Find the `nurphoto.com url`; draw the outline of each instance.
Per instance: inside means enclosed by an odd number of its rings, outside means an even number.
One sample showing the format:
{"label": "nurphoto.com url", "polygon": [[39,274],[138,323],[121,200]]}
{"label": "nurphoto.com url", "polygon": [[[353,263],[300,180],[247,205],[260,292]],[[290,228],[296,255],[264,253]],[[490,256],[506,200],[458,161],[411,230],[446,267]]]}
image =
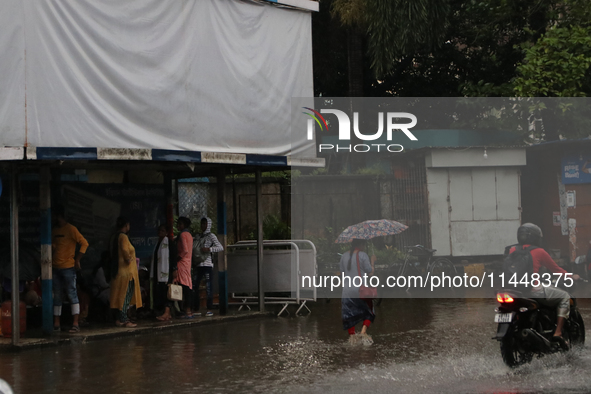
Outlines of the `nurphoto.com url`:
{"label": "nurphoto.com url", "polygon": [[538,274],[524,275],[519,278],[516,274],[510,275],[503,273],[484,273],[480,276],[471,276],[465,273],[461,275],[447,275],[443,272],[437,275],[429,273],[425,275],[389,276],[382,283],[379,277],[366,275],[350,277],[344,274],[328,276],[301,276],[301,283],[303,288],[329,288],[333,291],[344,286],[349,288],[354,287],[358,288],[363,287],[414,289],[428,289],[432,291],[442,289],[498,288],[548,287],[557,285],[561,283],[567,288],[572,286],[574,282],[571,273]]}

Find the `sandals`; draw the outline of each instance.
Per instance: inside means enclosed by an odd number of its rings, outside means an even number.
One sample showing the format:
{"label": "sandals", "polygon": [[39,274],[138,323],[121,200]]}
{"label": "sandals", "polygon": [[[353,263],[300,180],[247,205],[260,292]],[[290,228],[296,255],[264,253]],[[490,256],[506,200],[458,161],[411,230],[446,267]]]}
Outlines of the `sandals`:
{"label": "sandals", "polygon": [[[69,330],[69,333],[79,333],[80,331],[80,327],[75,325]],[[55,331],[55,328],[54,329]]]}
{"label": "sandals", "polygon": [[180,316],[180,319],[192,319],[194,318],[193,314],[189,315],[186,315]]}
{"label": "sandals", "polygon": [[156,319],[159,321],[170,321],[173,319],[170,317],[157,316]]}

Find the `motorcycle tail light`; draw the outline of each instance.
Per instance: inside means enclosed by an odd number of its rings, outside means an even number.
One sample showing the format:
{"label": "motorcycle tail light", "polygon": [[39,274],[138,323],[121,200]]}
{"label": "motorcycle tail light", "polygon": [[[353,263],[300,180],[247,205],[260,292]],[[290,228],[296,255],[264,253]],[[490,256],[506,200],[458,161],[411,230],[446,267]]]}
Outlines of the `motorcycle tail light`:
{"label": "motorcycle tail light", "polygon": [[510,303],[514,302],[514,300],[512,296],[510,294],[506,293],[497,293],[497,299],[499,303]]}

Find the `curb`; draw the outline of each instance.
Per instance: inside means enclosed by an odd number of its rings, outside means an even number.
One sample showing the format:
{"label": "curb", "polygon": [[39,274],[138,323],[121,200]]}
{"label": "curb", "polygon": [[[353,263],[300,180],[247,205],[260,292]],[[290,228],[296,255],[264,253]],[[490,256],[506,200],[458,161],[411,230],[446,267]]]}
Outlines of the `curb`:
{"label": "curb", "polygon": [[205,317],[190,321],[176,320],[169,322],[150,322],[147,326],[139,325],[135,328],[121,328],[109,326],[103,326],[92,329],[92,333],[85,333],[84,328],[81,333],[73,334],[55,334],[50,337],[42,338],[21,338],[21,343],[15,346],[11,344],[0,344],[0,353],[59,346],[75,344],[80,344],[107,339],[135,336],[153,333],[157,333],[177,329],[183,329],[214,324],[218,324],[264,317],[274,316],[273,312],[250,312],[246,314],[219,316],[212,318]]}

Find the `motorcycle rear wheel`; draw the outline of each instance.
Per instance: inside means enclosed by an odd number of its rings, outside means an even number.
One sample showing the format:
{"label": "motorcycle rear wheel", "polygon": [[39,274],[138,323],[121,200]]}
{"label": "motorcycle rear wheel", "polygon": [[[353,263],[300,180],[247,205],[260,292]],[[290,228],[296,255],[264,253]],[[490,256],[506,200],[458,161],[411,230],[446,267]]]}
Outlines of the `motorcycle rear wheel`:
{"label": "motorcycle rear wheel", "polygon": [[570,323],[569,335],[571,342],[572,346],[576,348],[583,348],[585,341],[585,328],[583,319],[578,310],[571,311],[569,319]]}
{"label": "motorcycle rear wheel", "polygon": [[506,365],[512,368],[528,363],[532,360],[534,353],[520,350],[518,344],[513,335],[508,336],[504,337],[500,343],[500,348],[503,360]]}

